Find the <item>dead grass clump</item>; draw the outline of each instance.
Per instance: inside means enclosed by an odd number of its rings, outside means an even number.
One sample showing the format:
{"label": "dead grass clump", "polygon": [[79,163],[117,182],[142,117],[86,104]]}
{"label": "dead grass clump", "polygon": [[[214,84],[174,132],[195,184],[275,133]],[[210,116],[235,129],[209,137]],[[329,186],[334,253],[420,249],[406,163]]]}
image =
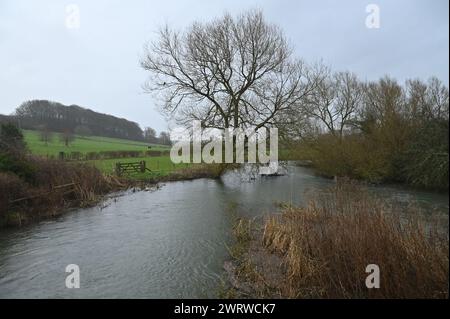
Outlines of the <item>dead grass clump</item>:
{"label": "dead grass clump", "polygon": [[14,198],[18,198],[24,195],[25,184],[17,175],[7,172],[0,172],[0,212],[5,211],[8,206],[8,202]]}
{"label": "dead grass clump", "polygon": [[[396,208],[370,196],[358,185],[347,182],[340,184],[326,194],[312,198],[308,206],[304,208],[285,208],[281,214],[268,218],[265,224],[263,239],[264,246],[272,252],[282,256],[287,270],[281,293],[284,297],[293,298],[448,298],[449,261],[448,232],[440,231],[439,227],[423,220],[416,211],[401,215]],[[370,264],[377,264],[380,269],[380,288],[368,289],[365,284],[368,274],[365,267]]]}
{"label": "dead grass clump", "polygon": [[251,229],[252,221],[248,219],[242,218],[237,218],[233,226],[233,232],[234,244],[229,250],[231,256],[236,260],[241,260],[243,256],[248,250],[248,246],[252,237],[251,236]]}
{"label": "dead grass clump", "polygon": [[[88,203],[94,201],[101,195],[116,189],[117,185],[105,176],[96,168],[88,164],[64,162],[64,161],[51,160],[35,157],[31,160],[35,169],[34,186],[40,187],[43,191],[49,193],[45,197],[49,200],[53,199],[78,201],[80,203]],[[67,185],[68,183],[70,187],[58,189],[61,185]]]}
{"label": "dead grass clump", "polygon": [[7,225],[19,225],[31,220],[56,215],[63,209],[72,206],[88,206],[97,202],[102,195],[114,190],[118,190],[127,186],[126,181],[121,181],[115,177],[103,175],[98,169],[87,164],[72,163],[29,156],[18,159],[30,167],[32,173],[25,178],[14,172],[0,172],[0,226]]}

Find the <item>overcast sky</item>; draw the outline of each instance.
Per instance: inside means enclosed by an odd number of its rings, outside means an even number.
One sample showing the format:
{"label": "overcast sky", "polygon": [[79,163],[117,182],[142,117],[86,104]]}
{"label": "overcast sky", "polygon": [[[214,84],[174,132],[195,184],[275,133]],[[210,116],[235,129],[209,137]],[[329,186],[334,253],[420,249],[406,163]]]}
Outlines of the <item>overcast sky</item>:
{"label": "overcast sky", "polygon": [[[155,103],[149,95],[143,93],[141,86],[147,75],[138,65],[145,41],[153,40],[158,27],[166,23],[180,29],[196,20],[206,21],[227,11],[234,14],[256,7],[262,9],[268,21],[280,25],[295,48],[296,54],[309,62],[321,60],[336,70],[351,70],[363,79],[372,80],[388,74],[403,82],[407,78],[427,78],[434,74],[448,85],[449,69],[449,31],[448,0],[402,0],[372,1],[354,0],[328,1],[268,0],[264,1],[248,0],[227,0],[222,1],[200,0],[129,1],[119,0],[74,0],[70,1],[52,0],[0,0],[0,113],[9,114],[23,101],[31,99],[48,99],[67,104],[75,104],[138,122],[142,127],[151,126],[159,131],[167,128],[167,124],[156,109]],[[380,28],[366,28],[366,6],[373,3],[380,7]],[[66,5],[77,4],[80,13],[79,28],[69,19],[67,23]]]}

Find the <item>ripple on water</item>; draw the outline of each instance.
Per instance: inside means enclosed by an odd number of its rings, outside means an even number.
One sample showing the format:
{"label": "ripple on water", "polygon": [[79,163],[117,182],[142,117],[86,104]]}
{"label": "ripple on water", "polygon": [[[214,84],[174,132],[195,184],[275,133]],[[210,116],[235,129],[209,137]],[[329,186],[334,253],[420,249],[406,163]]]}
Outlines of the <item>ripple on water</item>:
{"label": "ripple on water", "polygon": [[[156,191],[128,193],[108,202],[108,205],[74,211],[52,220],[17,229],[0,231],[0,297],[16,298],[47,297],[64,298],[92,298],[96,297],[113,298],[177,298],[214,297],[217,291],[224,260],[229,257],[226,246],[230,238],[231,216],[229,208],[233,206],[250,217],[273,211],[275,202],[286,201],[302,204],[308,191],[312,189],[319,190],[332,185],[333,181],[315,176],[308,168],[290,167],[288,176],[252,180],[241,178],[240,174],[229,174],[222,180],[209,180],[203,179],[185,182],[168,183]],[[395,188],[377,188],[373,191],[408,201],[413,198],[435,206],[448,207],[448,195],[421,193]],[[65,266],[71,263],[79,264],[81,273],[81,289],[66,289],[64,285],[66,275]]]}

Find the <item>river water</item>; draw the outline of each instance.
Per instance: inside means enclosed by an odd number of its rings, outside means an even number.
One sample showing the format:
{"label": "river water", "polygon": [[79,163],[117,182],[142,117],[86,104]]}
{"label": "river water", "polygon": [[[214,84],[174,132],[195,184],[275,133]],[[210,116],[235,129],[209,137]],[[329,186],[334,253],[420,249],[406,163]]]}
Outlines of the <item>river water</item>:
{"label": "river water", "polygon": [[[229,172],[220,180],[202,179],[167,183],[157,190],[151,191],[127,192],[96,207],[77,210],[64,214],[60,217],[20,228],[0,230],[0,298],[201,298],[216,297],[223,273],[223,262],[228,258],[227,245],[231,242],[230,233],[232,218],[231,210],[247,216],[257,216],[275,211],[277,202],[290,202],[303,205],[308,192],[327,188],[335,182],[317,176],[308,168],[288,166],[288,174],[280,177],[251,178],[240,171]],[[448,215],[449,194],[438,194],[385,186],[370,188],[376,194],[406,203],[415,201],[421,205]],[[68,289],[65,285],[66,275],[65,269],[68,264],[77,264],[80,269],[80,289]]]}

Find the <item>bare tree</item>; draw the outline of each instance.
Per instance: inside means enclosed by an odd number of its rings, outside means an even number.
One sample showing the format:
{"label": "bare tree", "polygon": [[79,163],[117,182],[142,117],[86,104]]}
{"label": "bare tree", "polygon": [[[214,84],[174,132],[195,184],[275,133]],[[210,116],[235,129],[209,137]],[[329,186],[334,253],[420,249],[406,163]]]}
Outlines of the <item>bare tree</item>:
{"label": "bare tree", "polygon": [[318,78],[317,85],[313,91],[308,97],[304,110],[308,116],[316,120],[321,124],[325,126],[330,133],[337,136],[342,137],[344,130],[352,125],[363,98],[363,94],[362,85],[357,78],[355,74],[348,72],[340,72],[332,74],[321,69]]}
{"label": "bare tree", "polygon": [[448,120],[449,112],[449,90],[443,85],[441,81],[434,77],[431,77],[427,83],[418,79],[408,80],[406,82],[405,95],[406,93],[406,112],[405,117],[412,121],[417,125],[419,125],[425,121],[429,121],[433,119],[437,119]]}
{"label": "bare tree", "polygon": [[42,125],[38,127],[39,134],[40,136],[40,140],[44,142],[47,147],[48,145],[48,143],[52,141],[53,137],[53,132],[50,131],[46,125]]}
{"label": "bare tree", "polygon": [[200,120],[204,128],[257,128],[274,126],[283,113],[296,104],[312,90],[312,85],[308,78],[308,72],[303,62],[293,58],[291,49],[281,30],[277,26],[266,23],[260,11],[249,11],[235,18],[227,14],[208,23],[194,23],[184,32],[177,32],[166,26],[159,31],[159,40],[146,47],[145,55],[141,62],[142,67],[150,73],[150,79],[144,88],[149,92],[154,93],[163,100],[162,111],[173,118],[180,124],[188,124],[193,120]]}
{"label": "bare tree", "polygon": [[72,133],[69,129],[65,129],[60,135],[60,141],[63,142],[66,147],[67,147],[72,143],[74,139],[74,135]]}
{"label": "bare tree", "polygon": [[376,82],[367,83],[364,88],[364,105],[363,109],[364,113],[369,114],[378,122],[383,122],[384,119],[399,117],[407,112],[406,105],[405,90],[396,80],[389,77],[384,77]]}
{"label": "bare tree", "polygon": [[152,143],[156,143],[158,140],[157,136],[156,135],[156,130],[150,127],[146,127],[144,130],[144,139],[148,142]]}
{"label": "bare tree", "polygon": [[429,112],[433,117],[438,118],[446,119],[448,122],[449,116],[449,90],[440,80],[435,77],[431,77],[428,82],[427,101],[429,102],[426,104],[430,106]]}
{"label": "bare tree", "polygon": [[162,131],[161,133],[160,131],[159,137],[158,139],[161,144],[166,145],[171,145],[171,142],[169,133]]}

